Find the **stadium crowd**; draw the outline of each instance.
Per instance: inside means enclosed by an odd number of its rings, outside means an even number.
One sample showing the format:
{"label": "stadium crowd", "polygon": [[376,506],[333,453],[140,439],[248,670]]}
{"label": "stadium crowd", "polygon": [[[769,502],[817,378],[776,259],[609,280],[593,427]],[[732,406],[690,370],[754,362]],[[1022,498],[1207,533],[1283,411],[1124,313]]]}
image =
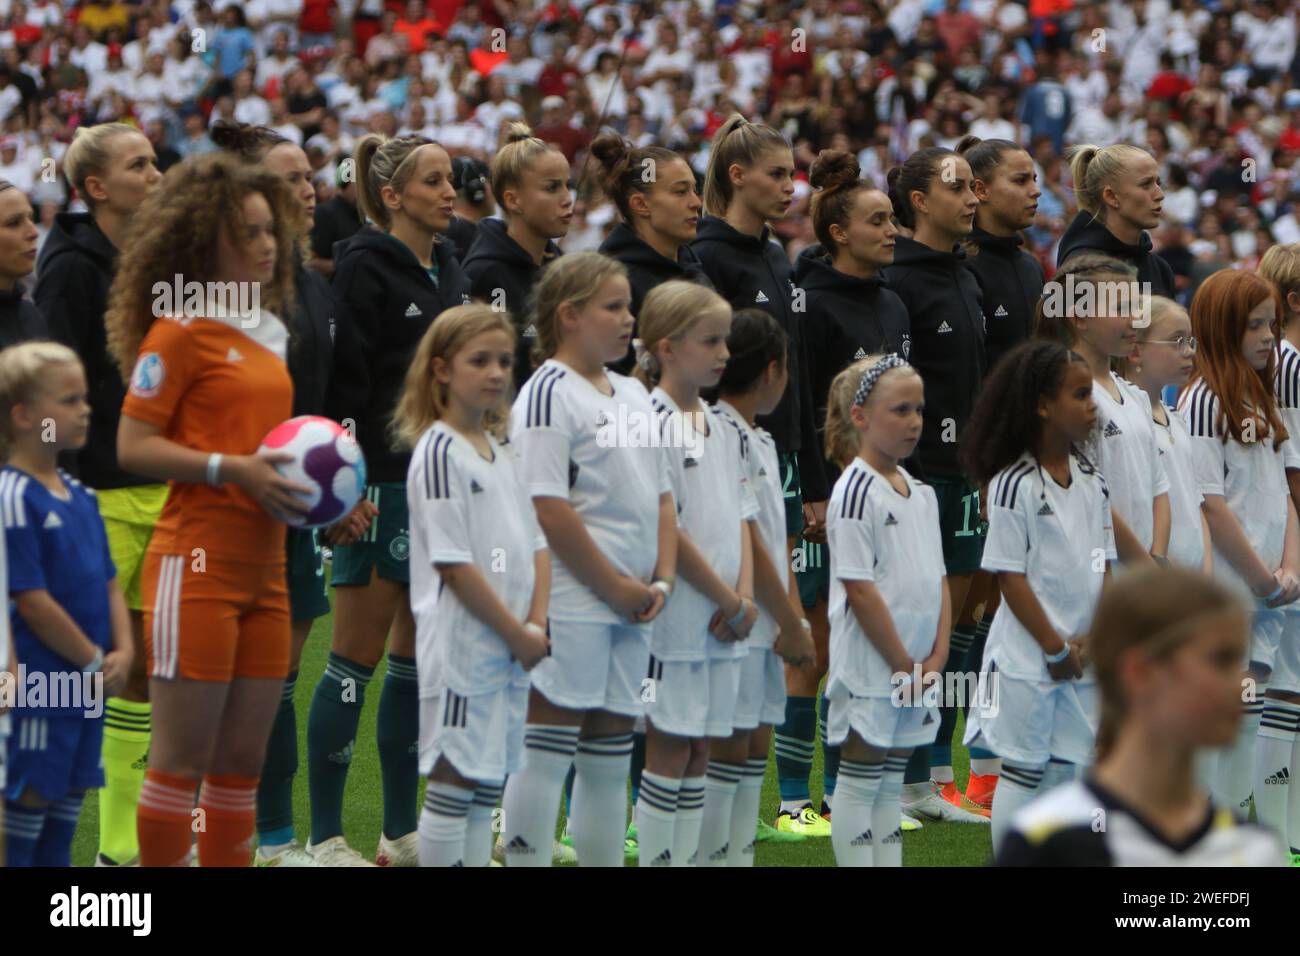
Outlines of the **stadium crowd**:
{"label": "stadium crowd", "polygon": [[[57,171],[65,145],[80,125],[119,120],[141,127],[156,147],[160,168],[214,148],[207,131],[222,118],[264,125],[303,145],[316,173],[320,218],[337,218],[336,165],[362,134],[418,132],[444,145],[451,154],[489,159],[507,122],[522,118],[571,160],[579,193],[574,223],[563,245],[568,252],[597,248],[618,217],[584,168],[584,148],[602,126],[613,127],[639,145],[657,142],[680,153],[703,175],[712,135],[733,110],[770,124],[791,138],[800,174],[793,213],[775,229],[792,258],[812,242],[807,171],[820,148],[856,152],[864,175],[883,187],[885,170],[924,145],[954,146],[965,134],[1023,142],[1034,158],[1043,195],[1027,245],[1049,267],[1075,207],[1063,144],[1132,142],[1156,156],[1168,196],[1154,246],[1174,269],[1180,298],[1188,298],[1201,278],[1226,265],[1252,268],[1269,245],[1298,240],[1296,163],[1300,156],[1300,82],[1295,11],[1286,0],[1087,2],[1068,0],[829,0],[749,2],[524,2],[276,0],[120,3],[0,2],[0,177],[28,189],[45,230],[73,198]],[[318,231],[317,255],[326,260],[340,226],[330,221]]]}

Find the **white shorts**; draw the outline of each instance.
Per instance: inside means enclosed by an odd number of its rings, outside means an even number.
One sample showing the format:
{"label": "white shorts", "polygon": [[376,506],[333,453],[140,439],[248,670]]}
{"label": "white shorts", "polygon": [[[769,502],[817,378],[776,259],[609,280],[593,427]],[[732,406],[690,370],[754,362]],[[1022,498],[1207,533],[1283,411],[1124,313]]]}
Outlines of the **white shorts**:
{"label": "white shorts", "polygon": [[829,702],[826,724],[826,741],[832,745],[841,745],[852,730],[866,743],[874,747],[886,749],[914,748],[934,743],[939,729],[939,713],[937,707],[920,705],[914,706],[896,704],[892,696],[874,697],[854,696],[838,681],[828,697]]}
{"label": "white shorts", "polygon": [[1284,626],[1281,639],[1278,646],[1268,684],[1268,689],[1300,693],[1300,609],[1284,613]]}
{"label": "white shorts", "polygon": [[419,771],[428,776],[441,755],[464,777],[477,783],[496,784],[503,782],[507,774],[520,770],[523,766],[524,728],[529,696],[530,680],[525,676],[496,690],[468,696],[443,688],[439,695],[420,699],[419,742]]}
{"label": "white shorts", "polygon": [[992,689],[989,699],[968,710],[963,744],[986,747],[1000,757],[1031,766],[1045,765],[1053,757],[1084,767],[1092,763],[1098,716],[1096,683],[1042,681],[1013,678],[994,670],[982,675]]}
{"label": "white shorts", "polygon": [[733,734],[733,721],[739,686],[741,663],[740,659],[716,659],[696,661],[660,661],[651,656],[648,675],[654,682],[652,699],[645,703],[648,721],[656,731],[689,738],[727,738]]}
{"label": "white shorts", "polygon": [[[1291,615],[1281,608],[1270,609],[1261,606],[1256,608],[1251,626],[1250,661],[1270,668],[1274,667],[1288,619]],[[1271,678],[1269,686],[1273,686]]]}
{"label": "white shorts", "polygon": [[741,659],[740,681],[738,695],[732,724],[736,730],[752,730],[761,725],[779,725],[785,721],[786,696],[784,662],[769,648],[751,648],[745,658]]}
{"label": "white shorts", "polygon": [[648,632],[643,626],[569,621],[550,618],[549,625],[552,653],[531,671],[532,685],[550,702],[558,706],[579,710],[603,710],[634,718],[642,713],[649,654]]}

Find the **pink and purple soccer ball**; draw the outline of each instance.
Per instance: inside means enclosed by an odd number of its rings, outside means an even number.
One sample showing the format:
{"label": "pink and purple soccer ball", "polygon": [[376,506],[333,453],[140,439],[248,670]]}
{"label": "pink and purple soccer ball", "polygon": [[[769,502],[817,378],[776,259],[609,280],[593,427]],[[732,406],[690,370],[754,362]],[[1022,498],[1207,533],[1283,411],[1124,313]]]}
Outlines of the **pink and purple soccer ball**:
{"label": "pink and purple soccer ball", "polygon": [[307,415],[293,418],[277,426],[265,438],[258,451],[279,451],[291,453],[295,459],[277,465],[277,470],[288,479],[313,489],[312,495],[303,497],[310,509],[306,517],[287,521],[292,527],[315,528],[331,525],[349,513],[364,492],[366,477],[365,461],[359,445],[341,425],[327,418]]}

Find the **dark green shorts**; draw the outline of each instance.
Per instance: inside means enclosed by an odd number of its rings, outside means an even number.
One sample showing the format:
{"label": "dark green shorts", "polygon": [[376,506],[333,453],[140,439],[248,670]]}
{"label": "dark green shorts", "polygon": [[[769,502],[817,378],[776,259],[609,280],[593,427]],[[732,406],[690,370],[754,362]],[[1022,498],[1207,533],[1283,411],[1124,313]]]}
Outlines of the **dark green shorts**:
{"label": "dark green shorts", "polygon": [[312,620],[327,615],[330,609],[325,583],[324,566],[315,530],[288,528],[286,537],[287,571],[291,621]]}
{"label": "dark green shorts", "polygon": [[799,537],[804,525],[802,506],[803,506],[797,457],[796,453],[777,455],[782,476],[782,484],[786,517],[786,530],[787,536]]}
{"label": "dark green shorts", "polygon": [[948,575],[960,576],[972,574],[980,569],[986,526],[980,519],[979,490],[962,479],[935,478],[928,481],[936,493],[946,571]]}
{"label": "dark green shorts", "polygon": [[379,578],[409,585],[409,525],[405,483],[369,484],[365,495],[379,510],[366,535],[355,544],[337,547],[333,550],[331,586],[369,585],[373,570]]}
{"label": "dark green shorts", "polygon": [[830,558],[828,546],[824,544],[801,541],[802,553],[795,558],[796,568],[795,575],[802,605],[806,609],[811,609],[821,600],[828,600],[830,579]]}

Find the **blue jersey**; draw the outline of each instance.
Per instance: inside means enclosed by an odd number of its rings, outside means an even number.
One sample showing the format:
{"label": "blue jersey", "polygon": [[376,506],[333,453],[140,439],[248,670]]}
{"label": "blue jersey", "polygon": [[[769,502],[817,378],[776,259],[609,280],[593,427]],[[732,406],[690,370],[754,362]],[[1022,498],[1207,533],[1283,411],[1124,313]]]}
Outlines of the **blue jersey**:
{"label": "blue jersey", "polygon": [[[45,590],[71,617],[93,643],[107,651],[113,648],[107,585],[116,575],[94,493],[60,470],[66,497],[65,501],[28,473],[8,465],[0,471],[0,514],[4,522],[10,596],[31,590]],[[10,617],[18,661],[29,673],[77,672],[80,668],[48,648],[27,625],[11,602]],[[83,709],[45,707],[41,710],[46,715],[77,714]]]}

